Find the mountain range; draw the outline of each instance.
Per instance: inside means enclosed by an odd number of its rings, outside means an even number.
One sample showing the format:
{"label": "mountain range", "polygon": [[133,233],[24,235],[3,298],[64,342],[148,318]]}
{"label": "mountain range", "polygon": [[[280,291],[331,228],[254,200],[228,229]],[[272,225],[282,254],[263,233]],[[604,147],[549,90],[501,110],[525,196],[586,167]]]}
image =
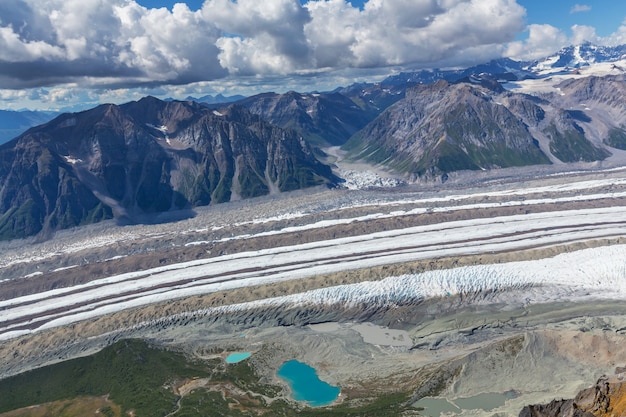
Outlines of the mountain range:
{"label": "mountain range", "polygon": [[156,214],[319,185],[334,186],[341,182],[324,162],[324,149],[329,146],[343,146],[348,158],[378,164],[408,178],[446,180],[449,173],[461,170],[485,170],[505,167],[603,161],[626,149],[626,60],[626,46],[610,48],[585,44],[565,48],[555,55],[535,62],[517,62],[506,58],[463,70],[437,70],[398,74],[375,84],[357,84],[324,93],[266,93],[246,98],[241,97],[162,101],[152,97],[121,105],[102,105],[88,111],[64,114],[47,123],[34,127],[0,147],[0,239],[23,237],[109,218],[124,222],[145,221]]}
{"label": "mountain range", "polygon": [[29,128],[49,121],[59,114],[55,112],[41,111],[22,111],[0,110],[0,144],[8,141],[14,138]]}
{"label": "mountain range", "polygon": [[282,129],[268,123],[239,105],[218,112],[193,102],[165,102],[152,97],[120,106],[108,104],[83,112],[63,115],[46,124],[31,129],[11,142],[0,146],[0,176],[3,180],[0,190],[0,238],[22,237],[114,217],[122,222],[144,221],[152,214],[229,201],[324,184],[333,185],[337,181],[330,168],[317,160],[309,147],[295,131]]}

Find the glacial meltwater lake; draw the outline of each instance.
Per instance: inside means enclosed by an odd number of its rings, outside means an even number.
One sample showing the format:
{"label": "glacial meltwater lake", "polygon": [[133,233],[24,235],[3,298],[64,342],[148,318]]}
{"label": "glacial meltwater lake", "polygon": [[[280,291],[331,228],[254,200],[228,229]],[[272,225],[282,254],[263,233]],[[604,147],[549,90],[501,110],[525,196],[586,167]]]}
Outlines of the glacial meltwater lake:
{"label": "glacial meltwater lake", "polygon": [[276,374],[286,381],[287,381],[292,391],[293,398],[298,401],[303,401],[314,407],[324,406],[330,404],[337,399],[340,393],[340,388],[331,385],[325,382],[320,380],[315,369],[304,363],[295,360],[291,360],[283,364]]}
{"label": "glacial meltwater lake", "polygon": [[232,364],[237,363],[249,358],[251,356],[251,352],[235,352],[237,353],[232,353],[225,359],[227,363]]}

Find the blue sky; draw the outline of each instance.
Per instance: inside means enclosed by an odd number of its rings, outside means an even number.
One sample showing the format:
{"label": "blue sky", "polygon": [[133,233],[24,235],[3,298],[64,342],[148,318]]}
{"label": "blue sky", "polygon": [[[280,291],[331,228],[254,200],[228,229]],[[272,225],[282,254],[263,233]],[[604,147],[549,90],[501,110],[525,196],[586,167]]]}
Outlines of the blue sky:
{"label": "blue sky", "polygon": [[377,81],[395,72],[429,68],[464,67],[502,57],[529,60],[547,56],[565,46],[586,41],[604,45],[626,44],[626,1],[616,0],[309,0],[192,0],[175,7],[176,0],[0,0],[0,109],[60,109],[91,106],[103,102],[125,102],[147,95],[180,98],[218,93],[251,95],[265,91],[323,91],[360,81]]}
{"label": "blue sky", "polygon": [[[621,25],[626,17],[626,1],[620,0],[590,0],[574,1],[552,0],[518,0],[519,4],[527,9],[527,23],[532,24],[549,24],[566,31],[574,25],[585,25],[595,27],[598,36],[608,36]],[[576,5],[581,6],[576,9]]]}
{"label": "blue sky", "polygon": [[[567,32],[574,24],[592,26],[596,28],[597,35],[607,36],[620,26],[626,17],[626,1],[620,0],[591,0],[583,1],[543,0],[518,0],[517,2],[527,10],[527,23],[532,24],[550,24]],[[139,3],[147,7],[166,7],[171,9],[175,3],[185,2],[193,11],[200,8],[205,0],[139,0]],[[362,8],[366,0],[350,0],[351,5]],[[308,0],[299,0],[304,4]],[[575,5],[582,6],[575,10]],[[525,36],[522,32],[521,37]]]}

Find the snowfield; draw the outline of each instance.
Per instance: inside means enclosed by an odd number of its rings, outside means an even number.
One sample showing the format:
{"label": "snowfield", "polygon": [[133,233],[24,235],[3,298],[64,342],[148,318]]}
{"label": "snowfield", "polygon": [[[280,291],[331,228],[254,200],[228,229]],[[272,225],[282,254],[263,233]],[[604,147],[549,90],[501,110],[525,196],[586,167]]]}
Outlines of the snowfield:
{"label": "snowfield", "polygon": [[512,262],[503,264],[471,266],[389,278],[379,281],[337,286],[293,295],[205,310],[206,313],[225,313],[239,310],[271,306],[342,305],[351,308],[364,304],[383,306],[401,305],[410,301],[459,295],[475,295],[474,304],[505,303],[511,306],[555,302],[575,302],[599,300],[626,300],[626,244],[617,246],[587,249],[534,261]]}

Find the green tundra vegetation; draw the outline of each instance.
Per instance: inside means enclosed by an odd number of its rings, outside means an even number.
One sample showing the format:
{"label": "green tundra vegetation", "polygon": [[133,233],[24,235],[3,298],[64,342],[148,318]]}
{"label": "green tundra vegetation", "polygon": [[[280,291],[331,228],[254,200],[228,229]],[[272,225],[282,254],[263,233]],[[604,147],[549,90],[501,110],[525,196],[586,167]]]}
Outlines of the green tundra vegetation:
{"label": "green tundra vegetation", "polygon": [[[59,363],[0,380],[0,417],[42,417],[46,416],[81,417],[92,415],[111,417],[129,416],[144,417],[174,416],[179,417],[236,416],[383,416],[397,416],[412,408],[407,403],[410,393],[393,393],[370,399],[356,399],[332,407],[310,408],[286,399],[281,387],[262,383],[249,361],[227,364],[220,358],[208,360],[191,359],[180,353],[153,346],[143,340],[122,340],[93,355]],[[203,382],[186,393],[176,389],[194,381]]]}
{"label": "green tundra vegetation", "polygon": [[617,149],[626,150],[626,127],[622,126],[624,127],[619,127],[613,128],[608,132],[608,136],[605,140],[605,143]]}

